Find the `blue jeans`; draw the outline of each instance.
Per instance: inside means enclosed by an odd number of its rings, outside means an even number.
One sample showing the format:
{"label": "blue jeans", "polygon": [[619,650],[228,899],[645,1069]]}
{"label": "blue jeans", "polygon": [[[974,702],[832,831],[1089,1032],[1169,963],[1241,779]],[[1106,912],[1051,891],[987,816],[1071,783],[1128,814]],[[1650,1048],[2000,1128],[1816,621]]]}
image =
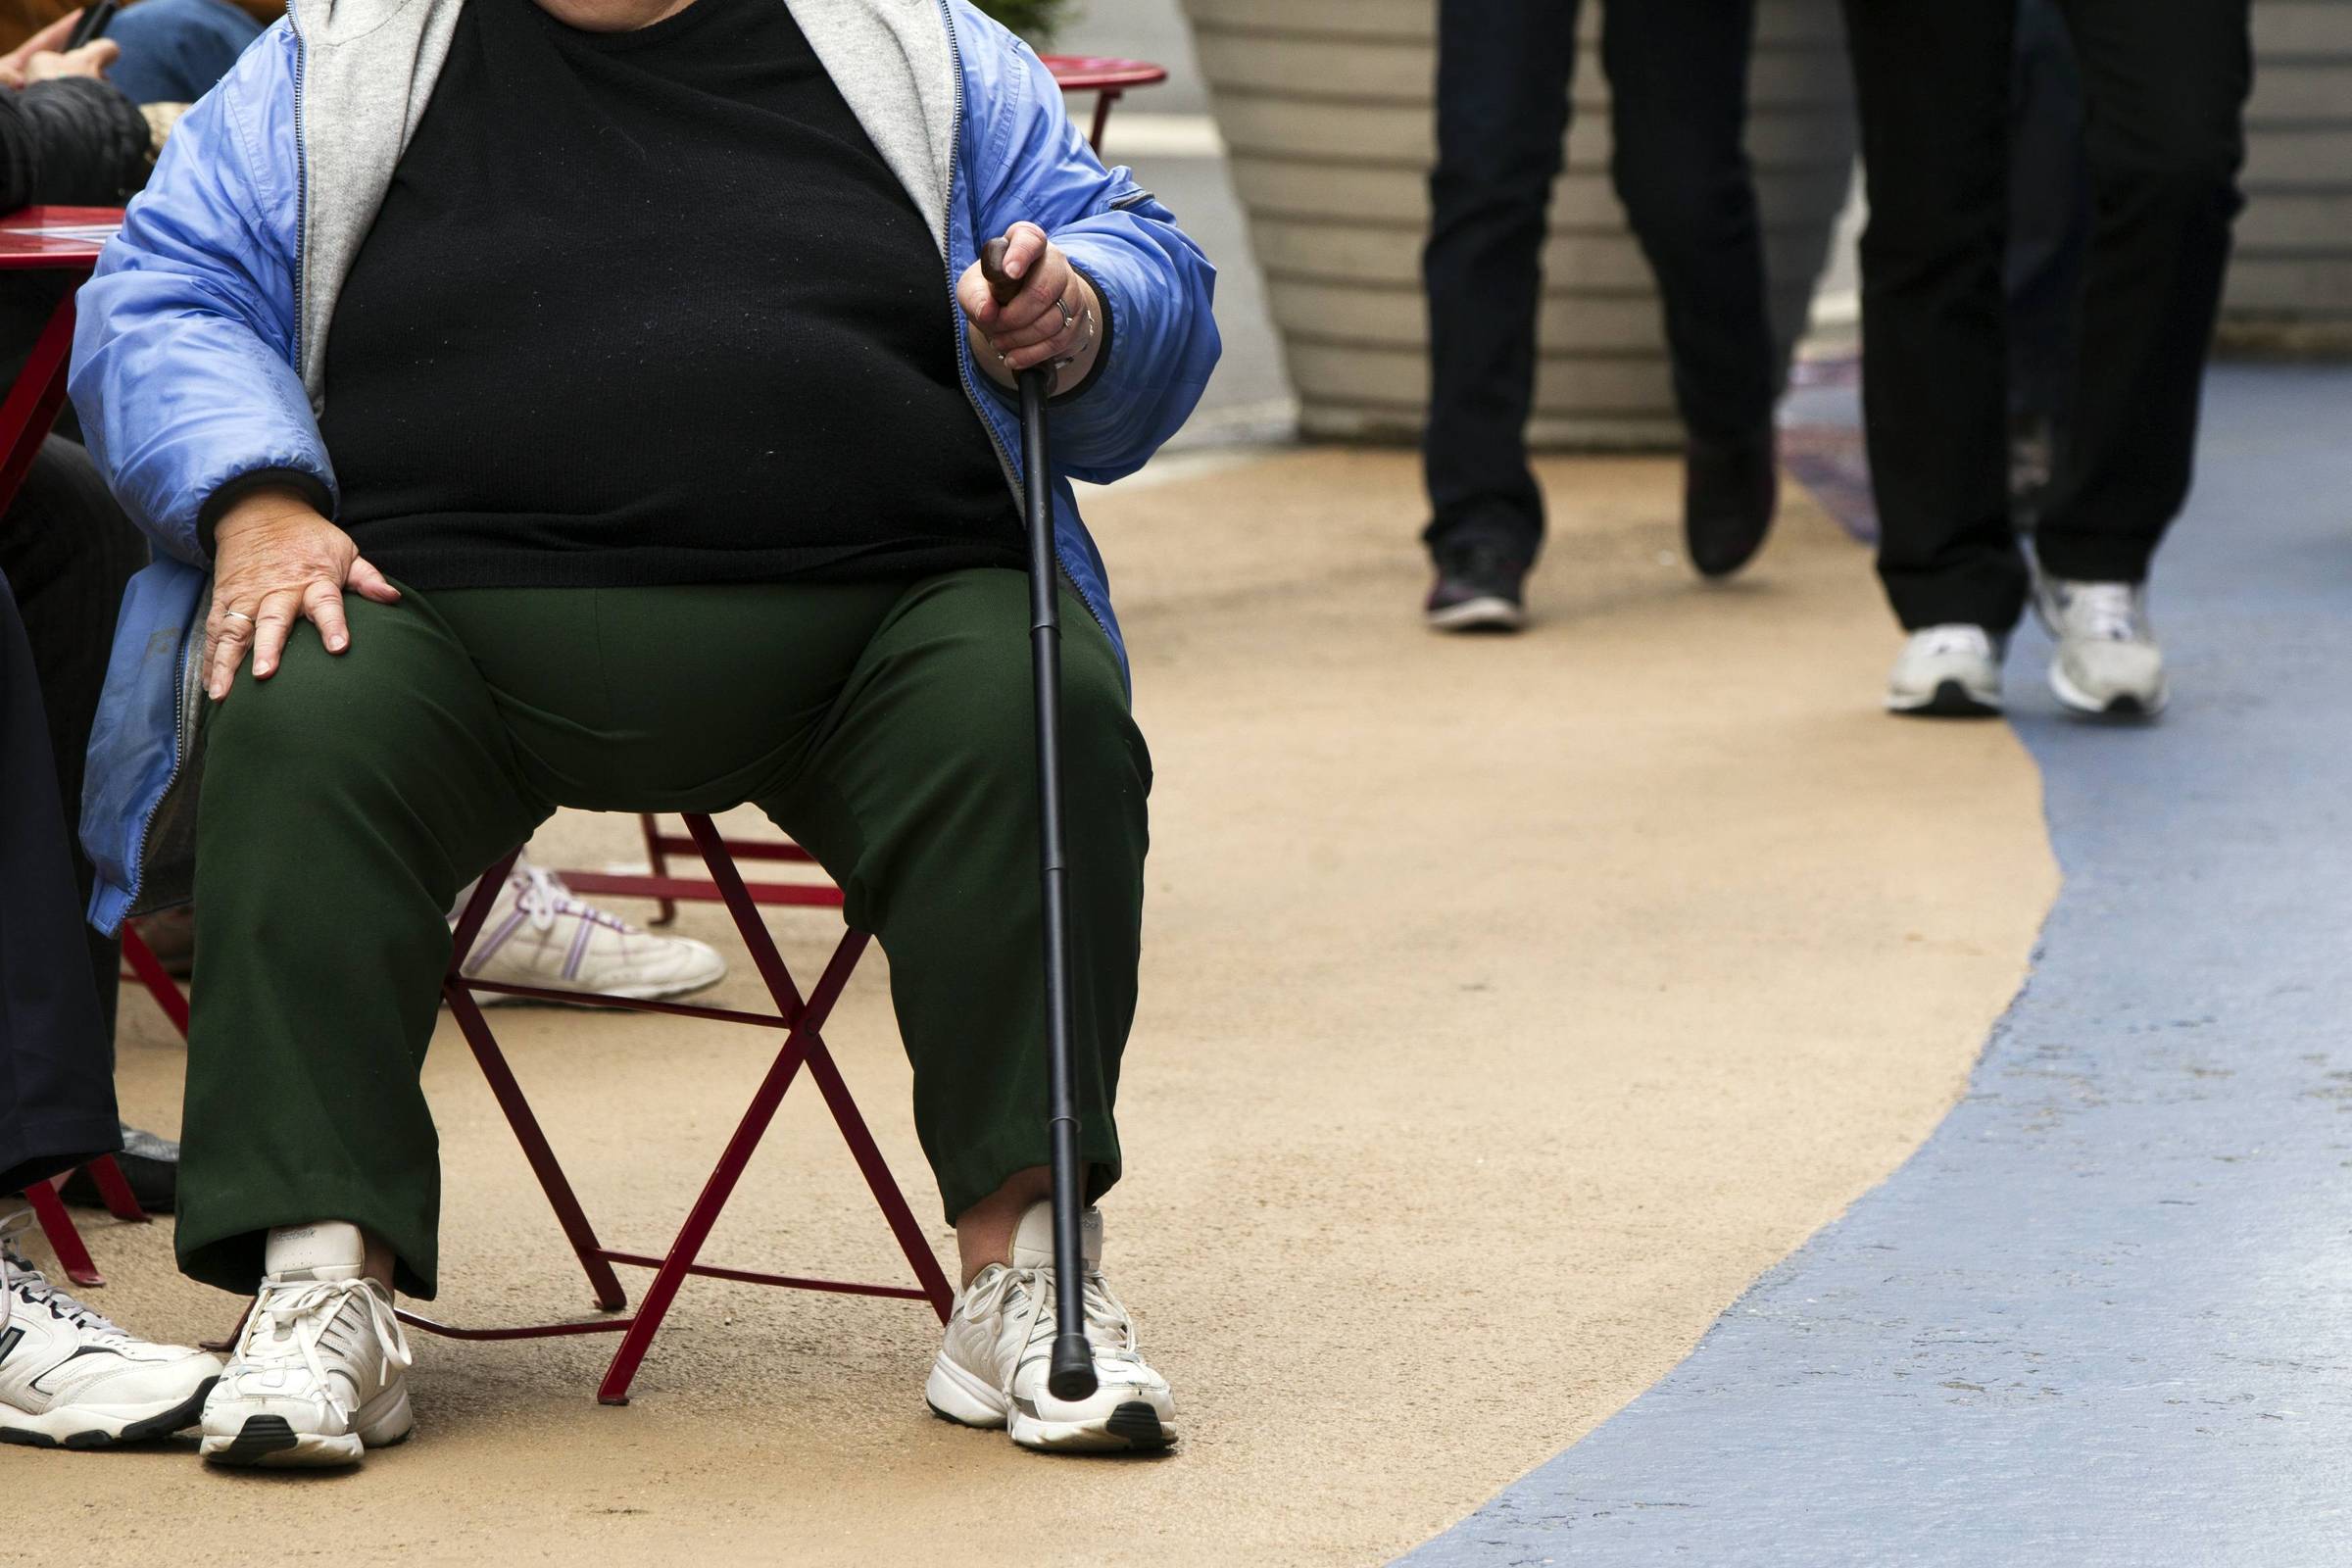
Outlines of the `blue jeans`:
{"label": "blue jeans", "polygon": [[120,46],[122,55],[108,71],[108,79],[135,103],[191,103],[203,97],[262,30],[260,24],[224,0],[142,0],[122,10],[110,25],[106,35]]}

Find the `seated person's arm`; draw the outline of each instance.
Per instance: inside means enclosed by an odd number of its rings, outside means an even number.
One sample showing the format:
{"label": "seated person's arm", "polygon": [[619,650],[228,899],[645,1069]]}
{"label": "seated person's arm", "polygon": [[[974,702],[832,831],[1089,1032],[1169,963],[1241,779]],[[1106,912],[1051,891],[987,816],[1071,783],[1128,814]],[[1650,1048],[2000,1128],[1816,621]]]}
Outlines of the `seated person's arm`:
{"label": "seated person's arm", "polygon": [[[1025,45],[958,0],[955,23],[964,50],[1005,50],[999,102],[967,105],[967,114],[987,115],[1007,126],[1006,154],[994,168],[973,170],[969,198],[978,239],[1007,234],[1019,221],[1039,225],[1081,277],[1097,311],[1092,344],[1081,319],[1066,340],[1084,356],[1060,373],[1052,426],[1056,466],[1082,479],[1102,483],[1137,469],[1192,412],[1219,356],[1220,344],[1211,309],[1215,270],[1168,211],[1134,181],[1127,169],[1105,170],[1068,116],[1052,75]],[[959,281],[958,296],[968,309],[988,294],[975,267]],[[976,345],[976,361],[999,388],[1012,385],[986,345]],[[1058,316],[1048,303],[1042,310],[1050,326]]]}
{"label": "seated person's arm", "polygon": [[328,519],[335,508],[334,476],[296,363],[298,221],[291,86],[282,34],[259,39],[221,85],[180,122],[146,187],[80,296],[71,388],[91,453],[129,514],[163,552],[216,573],[209,630],[216,656],[211,686],[218,697],[249,646],[266,675],[294,617],[317,619],[331,649],[344,642],[339,594],[347,584],[381,600],[396,597]]}

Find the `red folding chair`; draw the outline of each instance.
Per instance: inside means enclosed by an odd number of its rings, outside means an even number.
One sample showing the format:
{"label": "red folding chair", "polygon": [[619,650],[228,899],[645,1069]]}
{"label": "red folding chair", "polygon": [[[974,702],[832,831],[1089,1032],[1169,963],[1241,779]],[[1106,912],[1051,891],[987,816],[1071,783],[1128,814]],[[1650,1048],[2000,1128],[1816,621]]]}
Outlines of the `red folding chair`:
{"label": "red folding chair", "polygon": [[[762,903],[839,906],[841,895],[831,884],[746,885],[734,858],[810,860],[796,845],[728,846],[707,815],[687,814],[682,845],[701,855],[709,879],[639,877],[564,872],[574,891],[636,892],[670,898],[710,897],[726,905],[777,1009],[768,1013],[580,993],[477,979],[461,968],[519,850],[483,873],[455,929],[443,995],[581,1265],[600,1312],[618,1313],[628,1304],[612,1264],[652,1268],[655,1276],[634,1314],[512,1327],[464,1328],[399,1308],[401,1320],[422,1331],[459,1341],[502,1341],[616,1331],[623,1337],[598,1389],[600,1402],[624,1405],[633,1378],[687,1275],[753,1284],[927,1301],[944,1324],[954,1294],[821,1038],[823,1026],[870,938],[847,929],[815,986],[804,1000],[759,912]],[[599,1240],[472,994],[479,991],[552,1002],[782,1029],[786,1038],[668,1250],[659,1255],[609,1249]],[[916,1277],[916,1286],[861,1283],[785,1275],[704,1264],[699,1253],[797,1074],[807,1067]],[[167,992],[179,1005],[166,1005],[184,1032],[187,1006],[177,987],[126,926],[125,950],[135,971],[162,1003]]]}
{"label": "red folding chair", "polygon": [[[68,1280],[81,1287],[103,1287],[106,1282],[94,1262],[53,1182],[43,1180],[23,1191]],[[103,1155],[86,1165],[110,1212],[119,1220],[128,1223],[146,1223],[149,1219],[112,1156]]]}
{"label": "red folding chair", "polygon": [[[426,1332],[464,1340],[506,1340],[603,1332],[623,1334],[597,1393],[602,1403],[624,1404],[635,1374],[686,1276],[693,1275],[744,1283],[927,1301],[944,1324],[954,1300],[947,1279],[843,1081],[822,1037],[822,1028],[870,938],[863,932],[846,930],[815,986],[804,1000],[760,915],[760,905],[713,824],[707,815],[687,814],[684,823],[720,901],[726,905],[778,1011],[768,1013],[564,992],[470,978],[461,968],[512,864],[512,856],[483,875],[455,930],[444,996],[578,1259],[601,1311],[617,1314],[627,1302],[612,1265],[647,1266],[656,1272],[635,1313],[625,1316],[507,1328],[460,1328],[403,1310],[403,1320]],[[658,1255],[613,1250],[601,1244],[473,997],[473,991],[780,1029],[786,1037],[667,1252]],[[808,1278],[704,1264],[699,1253],[794,1079],[805,1065],[815,1083],[918,1282],[914,1287]]]}

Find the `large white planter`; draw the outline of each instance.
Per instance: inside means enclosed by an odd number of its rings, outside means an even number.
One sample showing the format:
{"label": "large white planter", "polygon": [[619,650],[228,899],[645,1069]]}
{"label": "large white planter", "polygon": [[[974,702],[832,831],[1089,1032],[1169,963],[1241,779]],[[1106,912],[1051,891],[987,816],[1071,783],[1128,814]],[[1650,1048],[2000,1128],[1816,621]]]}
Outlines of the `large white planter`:
{"label": "large white planter", "polygon": [[2248,113],[2247,208],[2238,220],[2233,260],[2225,298],[2223,339],[2231,346],[2352,353],[2352,0],[2257,0],[2252,9],[2256,57],[2254,95]]}
{"label": "large white planter", "polygon": [[[1184,0],[1308,434],[1338,439],[1412,439],[1424,423],[1428,375],[1419,259],[1428,224],[1427,174],[1434,158],[1435,0]],[[1611,132],[1596,42],[1597,6],[1587,5],[1566,171],[1554,192],[1532,440],[1553,448],[1668,446],[1680,440],[1653,283],[1607,178]],[[1850,179],[1854,149],[1849,77],[1836,0],[1760,0],[1748,140],[1765,226],[1775,324],[1785,345],[1797,335]]]}

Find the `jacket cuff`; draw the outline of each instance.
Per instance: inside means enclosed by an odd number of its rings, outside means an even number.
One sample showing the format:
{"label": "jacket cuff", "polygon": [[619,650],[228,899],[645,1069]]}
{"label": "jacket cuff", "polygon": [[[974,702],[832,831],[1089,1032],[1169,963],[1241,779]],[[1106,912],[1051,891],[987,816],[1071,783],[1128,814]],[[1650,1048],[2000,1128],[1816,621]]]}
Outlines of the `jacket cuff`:
{"label": "jacket cuff", "polygon": [[1101,307],[1101,341],[1094,361],[1086,376],[1076,385],[1050,398],[1049,407],[1056,407],[1075,401],[1094,387],[1111,362],[1114,348],[1114,313],[1108,289],[1096,274],[1073,259],[1070,264],[1073,270],[1088,282]]}
{"label": "jacket cuff", "polygon": [[286,466],[272,466],[254,469],[230,479],[215,489],[202,505],[197,517],[198,543],[208,563],[216,556],[216,531],[219,520],[231,506],[256,490],[273,487],[295,488],[321,516],[331,514],[335,500],[325,484],[308,469]]}

